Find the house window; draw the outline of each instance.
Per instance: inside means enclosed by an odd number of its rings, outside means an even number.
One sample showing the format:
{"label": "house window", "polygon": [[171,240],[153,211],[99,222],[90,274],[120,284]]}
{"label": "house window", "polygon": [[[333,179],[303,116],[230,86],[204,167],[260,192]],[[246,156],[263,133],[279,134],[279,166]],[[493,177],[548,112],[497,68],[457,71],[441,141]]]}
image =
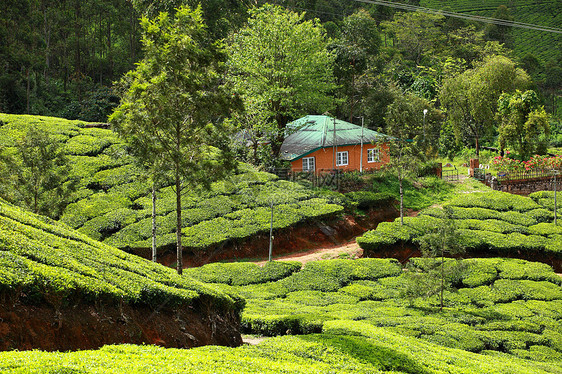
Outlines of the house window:
{"label": "house window", "polygon": [[315,158],[313,157],[307,157],[302,159],[302,167],[303,171],[314,171],[315,169]]}
{"label": "house window", "polygon": [[342,151],[344,152],[337,152],[336,164],[337,166],[348,165],[348,152],[346,151]]}
{"label": "house window", "polygon": [[371,148],[373,149],[368,149],[368,154],[367,161],[370,163],[376,162],[380,162],[380,149],[376,148]]}

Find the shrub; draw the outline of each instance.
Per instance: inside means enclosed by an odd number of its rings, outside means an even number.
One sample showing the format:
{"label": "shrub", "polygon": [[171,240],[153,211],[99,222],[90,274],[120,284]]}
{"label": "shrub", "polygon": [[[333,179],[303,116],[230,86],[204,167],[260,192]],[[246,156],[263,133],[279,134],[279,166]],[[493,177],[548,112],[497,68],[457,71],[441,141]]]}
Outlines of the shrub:
{"label": "shrub", "polygon": [[252,263],[220,263],[210,264],[197,268],[186,269],[186,274],[194,278],[207,283],[223,283],[237,286],[276,281],[287,277],[300,269],[302,265],[298,262],[268,262],[262,267]]}
{"label": "shrub", "polygon": [[369,209],[388,205],[391,201],[395,200],[393,196],[387,193],[378,193],[367,191],[357,191],[355,192],[350,192],[345,195],[347,199],[357,204],[358,208],[366,210]]}

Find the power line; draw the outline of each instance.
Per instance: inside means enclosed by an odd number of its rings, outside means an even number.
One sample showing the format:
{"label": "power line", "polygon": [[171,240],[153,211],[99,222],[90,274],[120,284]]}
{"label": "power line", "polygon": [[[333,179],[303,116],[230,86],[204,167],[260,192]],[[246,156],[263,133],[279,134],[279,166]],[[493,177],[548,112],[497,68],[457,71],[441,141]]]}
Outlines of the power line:
{"label": "power line", "polygon": [[352,1],[385,6],[412,11],[419,11],[432,14],[441,15],[449,17],[464,19],[481,22],[489,23],[498,25],[523,28],[540,31],[562,34],[562,29],[554,27],[544,26],[526,23],[512,21],[489,17],[474,15],[468,15],[460,13],[434,9],[412,5],[392,2],[383,0],[354,0]]}

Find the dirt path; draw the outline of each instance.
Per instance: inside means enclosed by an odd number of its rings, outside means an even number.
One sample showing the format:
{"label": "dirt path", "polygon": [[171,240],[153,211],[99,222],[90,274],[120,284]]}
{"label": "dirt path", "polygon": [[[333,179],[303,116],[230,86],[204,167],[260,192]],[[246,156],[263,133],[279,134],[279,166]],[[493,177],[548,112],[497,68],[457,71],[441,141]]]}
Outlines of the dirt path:
{"label": "dirt path", "polygon": [[[338,246],[328,247],[306,251],[293,253],[276,257],[274,255],[274,260],[279,261],[298,261],[304,264],[311,261],[341,258],[350,259],[363,257],[363,249],[361,249],[354,238],[354,240]],[[263,264],[268,260],[262,260],[260,261],[256,261],[257,264]]]}

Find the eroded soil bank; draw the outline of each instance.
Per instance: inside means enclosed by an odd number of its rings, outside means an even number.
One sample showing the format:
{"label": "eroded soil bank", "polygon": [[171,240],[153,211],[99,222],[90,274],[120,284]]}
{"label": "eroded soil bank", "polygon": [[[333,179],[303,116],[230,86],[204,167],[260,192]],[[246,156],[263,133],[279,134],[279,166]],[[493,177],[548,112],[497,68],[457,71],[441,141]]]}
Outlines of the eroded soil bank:
{"label": "eroded soil bank", "polygon": [[51,304],[43,303],[37,306],[11,302],[8,297],[3,297],[0,306],[0,350],[20,350],[37,349],[49,351],[60,351],[90,349],[95,349],[108,344],[130,343],[135,344],[153,344],[165,347],[186,348],[207,345],[237,346],[242,344],[239,316],[233,311],[218,310],[204,302],[200,306],[185,307],[175,310],[170,310],[137,306],[133,307],[126,305],[78,305],[55,308]]}
{"label": "eroded soil bank", "polygon": [[[521,251],[510,253],[500,253],[492,251],[471,251],[462,255],[463,258],[489,258],[493,257],[514,258],[535,262],[542,262],[551,266],[556,273],[562,273],[562,260],[539,251]],[[404,264],[408,262],[410,258],[423,256],[421,252],[416,246],[409,244],[398,243],[396,244],[377,251],[369,250],[363,250],[363,257],[380,258],[394,258]]]}
{"label": "eroded soil bank", "polygon": [[[364,216],[345,215],[336,219],[324,221],[307,222],[297,226],[274,231],[273,250],[274,256],[329,247],[334,247],[345,243],[369,230],[374,229],[381,222],[393,220],[400,215],[393,205],[371,210]],[[184,249],[183,263],[185,267],[198,266],[213,262],[244,259],[251,260],[267,259],[269,248],[269,233],[262,233],[242,241],[229,241],[203,251],[190,251],[188,247]],[[159,254],[158,262],[168,266],[175,266],[176,256],[175,251],[171,250]],[[150,258],[150,249],[137,249],[132,252],[146,258]]]}

